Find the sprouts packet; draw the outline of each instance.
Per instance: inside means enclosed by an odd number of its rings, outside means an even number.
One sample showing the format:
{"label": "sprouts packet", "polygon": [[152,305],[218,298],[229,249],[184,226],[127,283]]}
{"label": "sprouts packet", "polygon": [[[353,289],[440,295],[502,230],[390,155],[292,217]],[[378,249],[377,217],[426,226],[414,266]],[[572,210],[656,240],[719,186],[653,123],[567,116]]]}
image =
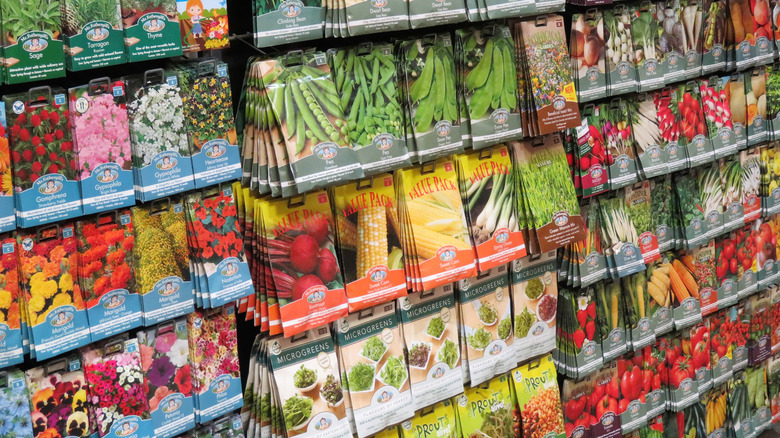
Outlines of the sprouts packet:
{"label": "sprouts packet", "polygon": [[522,420],[522,437],[527,438],[538,438],[549,437],[562,438],[566,436],[559,389],[555,367],[551,355],[547,354],[538,359],[529,362],[515,369],[510,373]]}
{"label": "sprouts packet", "polygon": [[453,400],[447,399],[423,408],[417,411],[412,419],[403,422],[400,427],[401,434],[403,438],[424,438],[434,434],[438,438],[456,438],[460,437],[460,429],[456,412]]}
{"label": "sprouts packet", "polygon": [[398,300],[409,366],[411,387],[414,394],[413,403],[415,410],[452,397],[463,392],[463,386],[461,370],[460,342],[458,334],[458,315],[452,283],[428,291],[412,294]]}
{"label": "sprouts packet", "polygon": [[462,436],[481,436],[493,438],[506,437],[513,437],[513,418],[514,402],[512,398],[509,378],[505,373],[478,385],[473,385],[461,395],[455,398]]}

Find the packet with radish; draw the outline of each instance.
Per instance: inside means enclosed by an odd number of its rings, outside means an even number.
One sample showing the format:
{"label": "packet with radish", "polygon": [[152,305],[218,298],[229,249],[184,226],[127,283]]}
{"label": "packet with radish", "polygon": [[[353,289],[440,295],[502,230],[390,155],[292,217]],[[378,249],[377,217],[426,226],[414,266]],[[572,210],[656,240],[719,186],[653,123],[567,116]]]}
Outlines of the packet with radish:
{"label": "packet with radish", "polygon": [[643,389],[645,396],[645,403],[646,417],[651,418],[657,415],[661,415],[666,409],[668,398],[668,388],[669,380],[668,369],[666,363],[666,349],[668,342],[666,338],[659,338],[653,345],[645,347],[642,351],[643,365],[642,363]]}
{"label": "packet with radish", "polygon": [[617,375],[619,383],[620,395],[618,405],[618,409],[621,419],[621,429],[624,434],[638,429],[646,423],[646,410],[645,371],[642,366],[643,362],[642,350],[638,350],[627,354],[610,363],[609,367],[617,370]]}
{"label": "packet with radish", "polygon": [[592,104],[584,105],[582,112],[583,118],[580,126],[576,128],[577,147],[576,152],[578,167],[574,172],[579,172],[579,178],[583,197],[587,198],[609,190],[609,175],[607,169],[607,153],[601,133],[597,125],[596,107]]}
{"label": "packet with radish", "polygon": [[388,426],[409,418],[414,414],[409,375],[409,369],[404,354],[401,324],[396,313],[395,301],[361,310],[339,319],[335,325],[336,337],[344,375],[345,375],[358,436],[369,436],[380,431]]}
{"label": "packet with radish", "polygon": [[514,318],[513,323],[515,350],[516,355],[515,362],[519,363],[551,351],[555,348],[556,318],[556,313],[558,298],[558,284],[555,266],[556,260],[554,251],[546,253],[528,256],[512,262],[511,285],[513,312]]}
{"label": "packet with radish", "polygon": [[522,230],[517,218],[515,190],[517,186],[515,180],[520,175],[513,169],[509,148],[503,144],[459,156],[456,162],[460,186],[464,195],[467,220],[476,255],[477,268],[481,272],[525,256],[527,252]]}
{"label": "packet with radish", "polygon": [[732,232],[740,228],[745,225],[744,209],[741,190],[742,178],[742,169],[739,157],[739,153],[719,160],[719,166],[722,196],[723,196],[721,209],[723,218],[723,232]]}
{"label": "packet with radish", "polygon": [[593,437],[618,437],[622,436],[622,427],[619,403],[621,398],[618,371],[617,367],[613,364],[606,364],[596,372],[586,378],[593,386],[593,392],[591,396],[590,412],[591,420],[591,432]]}
{"label": "packet with radish", "polygon": [[753,366],[767,359],[771,354],[771,299],[769,291],[764,290],[747,298],[745,305],[745,311],[750,314],[750,326],[748,332],[749,334],[747,343],[748,353],[748,365]]}
{"label": "packet with radish", "polygon": [[714,157],[714,152],[702,107],[701,97],[698,84],[693,80],[686,83],[672,88],[672,103],[677,106],[680,126],[680,144],[685,144],[688,164],[691,168],[713,161]]}
{"label": "packet with radish", "polygon": [[708,79],[699,79],[699,88],[709,139],[713,145],[714,157],[718,159],[733,155],[737,152],[737,141],[733,126],[730,104],[730,98],[728,76],[723,77],[713,76]]}
{"label": "packet with radish", "polygon": [[578,101],[582,103],[601,99],[606,97],[606,71],[605,48],[604,42],[601,36],[604,34],[602,14],[601,10],[593,8],[581,13],[572,13],[572,25],[570,41],[570,54],[576,87]]}
{"label": "packet with radish", "polygon": [[[602,356],[605,363],[610,361],[629,351],[629,341],[626,329],[626,309],[620,282],[612,280],[598,283],[594,285],[596,300],[596,316],[595,321],[589,319],[590,315],[587,315],[587,311],[578,310],[575,314],[579,325],[583,327],[583,320],[587,339],[601,338]],[[596,331],[600,333],[595,337]]]}
{"label": "packet with radish", "polygon": [[331,191],[334,202],[334,216],[336,224],[339,255],[344,265],[345,287],[350,311],[354,311],[401,297],[406,295],[406,282],[403,262],[403,254],[398,220],[393,177],[389,174],[381,174],[370,178],[336,187]]}
{"label": "packet with radish", "polygon": [[461,370],[461,362],[466,359],[460,357],[459,322],[458,310],[455,304],[456,299],[452,283],[428,291],[412,294],[397,300],[402,324],[409,366],[411,389],[414,395],[413,402],[415,410],[452,397],[463,392],[463,386]]}
{"label": "packet with radish", "polygon": [[[591,438],[591,424],[590,407],[592,403],[591,399],[594,392],[593,382],[586,378],[576,380],[574,379],[564,378],[562,385],[562,404],[564,415],[564,427],[567,438]],[[599,400],[595,400],[597,404]]]}
{"label": "packet with radish", "polygon": [[275,286],[282,326],[285,336],[290,336],[335,320],[347,314],[347,301],[342,277],[334,246],[335,240],[334,225],[327,194],[324,190],[290,198],[261,203],[264,243],[268,250],[271,275]]}
{"label": "packet with radish", "polygon": [[713,385],[716,386],[726,382],[731,379],[732,375],[733,355],[733,349],[730,342],[732,334],[731,334],[734,324],[731,320],[730,315],[730,309],[721,309],[705,318],[705,323],[709,331],[709,350],[711,354],[711,369]]}
{"label": "packet with radish", "polygon": [[607,37],[605,42],[606,52],[607,92],[608,96],[614,96],[638,91],[635,56],[633,48],[631,28],[631,17],[627,5],[618,4],[603,11],[603,17],[604,33]]}
{"label": "packet with radish", "polygon": [[682,331],[677,331],[668,337],[669,343],[666,349],[666,366],[668,370],[669,380],[669,399],[670,403],[669,407],[671,411],[678,412],[698,401],[699,395],[698,384],[690,349],[686,350],[683,349],[683,339],[687,334]]}
{"label": "packet with radish", "polygon": [[615,98],[597,107],[597,113],[601,113],[601,131],[606,142],[609,166],[608,168],[611,190],[631,185],[638,180],[637,166],[635,161],[636,155],[631,125],[629,106],[623,98]]}
{"label": "packet with radish", "polygon": [[766,92],[767,72],[765,66],[757,66],[752,71],[745,73],[745,100],[747,107],[747,140],[749,146],[758,145],[768,140],[772,128],[767,117],[767,99]]}
{"label": "packet with radish", "polygon": [[679,171],[688,167],[687,156],[681,123],[681,115],[677,107],[673,112],[672,105],[677,106],[676,92],[670,87],[666,87],[659,91],[654,93],[653,98],[656,106],[658,126],[662,127],[661,134],[661,146],[667,157],[667,168],[670,173]]}
{"label": "packet with radish", "polygon": [[636,155],[636,166],[640,176],[644,179],[650,179],[668,173],[668,157],[666,152],[662,147],[663,142],[661,126],[659,124],[658,115],[652,93],[641,93],[624,102],[632,118],[630,125],[632,131]]}
{"label": "packet with radish", "polygon": [[656,18],[658,13],[657,8],[663,7],[663,3],[642,2],[642,3],[630,5],[631,15],[632,42],[633,50],[636,56],[635,60],[637,72],[638,91],[645,92],[663,87],[665,74],[667,70],[663,55],[658,48],[660,35],[659,26],[663,21],[660,17]]}
{"label": "packet with radish", "polygon": [[461,280],[457,283],[459,296],[460,312],[460,322],[465,328],[465,341],[468,347],[467,354],[471,384],[478,385],[494,376],[508,371],[515,363],[516,354],[512,321],[512,308],[509,276],[507,270],[508,265],[501,265],[471,278]]}

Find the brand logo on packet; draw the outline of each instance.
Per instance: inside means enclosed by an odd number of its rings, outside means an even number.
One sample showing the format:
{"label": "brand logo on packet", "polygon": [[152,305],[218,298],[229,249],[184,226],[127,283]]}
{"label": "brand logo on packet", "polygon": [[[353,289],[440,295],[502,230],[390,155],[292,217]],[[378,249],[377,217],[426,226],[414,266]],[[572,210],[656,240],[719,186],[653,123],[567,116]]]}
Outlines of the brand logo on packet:
{"label": "brand logo on packet", "polygon": [[221,261],[217,266],[217,272],[218,272],[225,277],[230,277],[238,273],[239,263],[238,258],[234,257],[230,257]]}
{"label": "brand logo on packet", "polygon": [[599,73],[598,69],[594,68],[590,68],[587,72],[587,77],[590,82],[594,82],[598,80],[599,74]]}
{"label": "brand logo on packet", "polygon": [[737,202],[733,202],[729,207],[729,209],[732,214],[736,214],[738,211],[741,204]]}
{"label": "brand logo on packet", "polygon": [[659,238],[663,238],[666,237],[667,231],[667,227],[665,226],[658,226],[656,230],[656,234]]}
{"label": "brand logo on packet", "polygon": [[686,310],[693,310],[693,309],[695,306],[695,299],[691,298],[687,298],[684,304],[685,311]]}
{"label": "brand logo on packet", "polygon": [[556,110],[561,110],[565,107],[566,101],[564,97],[560,95],[557,95],[553,98],[552,102],[553,108]]}
{"label": "brand logo on packet", "polygon": [[58,174],[52,175],[47,175],[42,178],[38,179],[34,184],[38,186],[37,189],[41,194],[50,195],[55,194],[61,190],[64,186],[65,177]]}
{"label": "brand logo on packet", "polygon": [[173,168],[177,166],[178,160],[178,155],[172,152],[164,152],[159,154],[154,157],[154,163],[156,168],[160,170],[168,170]]}
{"label": "brand logo on packet", "polygon": [[125,418],[115,422],[111,427],[111,430],[115,431],[114,434],[119,437],[123,437],[128,436],[134,433],[139,429],[139,425],[138,421],[134,418]]}
{"label": "brand logo on packet", "polygon": [[687,56],[687,61],[688,63],[692,63],[696,61],[697,54],[695,53],[689,53]]}
{"label": "brand logo on packet", "polygon": [[211,384],[214,386],[211,391],[216,394],[224,393],[229,388],[231,384],[228,376],[221,376],[214,382]]}
{"label": "brand logo on packet", "polygon": [[50,324],[55,327],[63,326],[68,323],[74,318],[74,314],[72,312],[65,310],[61,310],[56,312],[53,317],[50,316]]}
{"label": "brand logo on packet", "polygon": [[669,57],[668,61],[670,66],[676,66],[678,62],[678,56],[675,54],[673,53],[669,55]]}
{"label": "brand logo on packet", "polygon": [[142,23],[141,27],[148,32],[160,32],[165,28],[166,24],[167,18],[164,14],[158,13],[150,13],[145,15],[138,20],[139,23]]}
{"label": "brand logo on packet", "polygon": [[22,241],[21,245],[23,250],[27,251],[31,251],[32,250],[34,246],[34,242],[32,238],[26,238]]}
{"label": "brand logo on packet", "polygon": [[0,324],[0,342],[4,340],[5,339],[7,335],[6,330],[7,330],[7,326],[4,324]]}
{"label": "brand logo on packet", "polygon": [[502,346],[497,343],[494,343],[492,347],[488,349],[488,354],[491,355],[497,355],[503,350]]}
{"label": "brand logo on packet", "polygon": [[502,243],[507,241],[509,237],[509,230],[505,228],[501,228],[494,233],[494,238],[497,243]]}
{"label": "brand logo on packet", "polygon": [[767,271],[772,271],[774,268],[774,261],[770,259],[766,261],[763,269]]}
{"label": "brand logo on packet", "polygon": [[657,61],[654,59],[647,59],[645,62],[645,68],[648,72],[652,72],[651,73],[655,71],[657,67]]}
{"label": "brand logo on packet", "polygon": [[632,414],[636,414],[638,411],[640,407],[640,405],[639,401],[635,400],[631,402],[629,406],[629,412]]}
{"label": "brand logo on packet", "polygon": [[621,75],[627,75],[628,73],[628,67],[627,63],[621,63],[618,67],[618,73]]}
{"label": "brand logo on packet", "polygon": [[616,159],[619,168],[622,169],[626,169],[629,165],[629,160],[627,156],[623,155],[622,155],[620,156],[619,156],[617,160]]}
{"label": "brand logo on packet", "polygon": [[456,256],[456,248],[452,246],[446,246],[441,248],[436,252],[441,261],[446,262],[453,260]]}
{"label": "brand logo on packet", "polygon": [[446,120],[442,120],[435,124],[434,131],[435,129],[436,133],[441,137],[444,137],[448,135],[451,131],[451,123]]}
{"label": "brand logo on packet", "polygon": [[84,27],[84,31],[86,31],[86,38],[91,41],[96,42],[102,41],[108,37],[111,27],[108,23],[104,22],[93,22]]}
{"label": "brand logo on packet", "polygon": [[223,139],[216,139],[207,142],[203,145],[202,150],[204,150],[207,157],[210,158],[217,158],[225,154],[227,150],[228,142]]}
{"label": "brand logo on packet", "polygon": [[643,319],[639,321],[639,327],[641,331],[645,331],[649,330],[650,326],[649,320],[646,318]]}
{"label": "brand logo on packet", "polygon": [[696,218],[691,221],[691,225],[693,228],[693,229],[697,231],[701,229],[701,224],[702,226],[700,219]]}
{"label": "brand logo on packet", "polygon": [[96,167],[92,173],[96,178],[97,181],[104,184],[112,182],[117,179],[121,170],[120,166],[114,163],[106,163]]}
{"label": "brand logo on packet", "polygon": [[160,401],[159,405],[161,408],[163,413],[171,413],[177,411],[181,406],[183,402],[183,395],[176,393],[165,397]]}
{"label": "brand logo on packet", "polygon": [[595,352],[595,343],[591,342],[584,347],[584,351],[587,356],[590,356],[594,354]]}
{"label": "brand logo on packet", "polygon": [[715,58],[717,58],[721,56],[723,52],[722,47],[718,45],[713,48],[712,53]]}
{"label": "brand logo on packet", "polygon": [[508,119],[509,111],[505,109],[499,108],[492,113],[491,116],[492,119],[495,124],[502,124],[506,123]]}
{"label": "brand logo on packet", "polygon": [[648,233],[644,233],[642,237],[641,238],[641,244],[644,245],[650,245],[652,242],[652,235],[651,235]]}
{"label": "brand logo on packet", "polygon": [[161,280],[156,283],[154,288],[160,296],[169,296],[175,293],[180,289],[181,285],[181,279],[177,277],[168,277]]}
{"label": "brand logo on packet", "polygon": [[702,300],[703,299],[705,300],[710,298],[711,292],[709,288],[702,290],[700,294]]}
{"label": "brand logo on packet", "polygon": [[602,175],[603,171],[600,165],[596,165],[592,166],[590,173],[592,179],[599,179]]}
{"label": "brand logo on packet", "polygon": [[725,127],[724,127],[719,130],[719,135],[722,141],[728,141],[731,135],[731,130]]}
{"label": "brand logo on packet", "polygon": [[559,212],[553,215],[553,221],[556,226],[561,227],[567,224],[569,220],[569,215],[565,212]]}
{"label": "brand logo on packet", "polygon": [[588,265],[592,267],[597,265],[598,261],[598,255],[597,253],[593,253],[586,256],[586,262]]}
{"label": "brand logo on packet", "polygon": [[120,291],[108,295],[103,303],[103,307],[107,309],[112,309],[116,308],[120,306],[124,303],[125,299],[124,292]]}
{"label": "brand logo on packet", "polygon": [[385,279],[387,275],[387,267],[383,266],[378,266],[373,268],[368,271],[368,276],[372,282],[376,282],[381,281]]}
{"label": "brand logo on packet", "polygon": [[684,391],[688,391],[690,390],[692,385],[692,381],[690,378],[686,378],[683,382],[680,383],[680,389],[682,389]]}
{"label": "brand logo on packet", "polygon": [[633,245],[627,244],[623,247],[622,251],[623,253],[626,257],[630,257],[634,255],[635,251]]}
{"label": "brand logo on packet", "polygon": [[290,18],[298,16],[301,12],[303,7],[303,3],[299,1],[296,0],[292,1],[288,1],[284,2],[280,5],[279,9],[284,17]]}
{"label": "brand logo on packet", "polygon": [[377,8],[386,6],[387,4],[387,0],[371,0],[371,3],[373,7],[377,7]]}
{"label": "brand logo on packet", "polygon": [[540,324],[534,327],[532,331],[532,335],[536,336],[540,335],[544,331],[544,327]]}
{"label": "brand logo on packet", "polygon": [[601,422],[604,426],[608,426],[612,424],[614,421],[614,414],[610,412],[607,413],[606,412],[602,418]]}
{"label": "brand logo on packet", "polygon": [[766,49],[768,46],[768,41],[766,38],[762,37],[758,39],[758,44],[761,49]]}
{"label": "brand logo on packet", "polygon": [[335,143],[331,142],[324,142],[326,143],[321,143],[314,147],[313,151],[317,156],[319,158],[323,160],[328,160],[332,159],[337,155],[338,151],[338,147]]}
{"label": "brand logo on packet", "polygon": [[386,150],[392,148],[395,137],[391,134],[381,134],[376,136],[373,140],[376,147],[380,150]]}
{"label": "brand logo on packet", "polygon": [[42,32],[28,32],[21,36],[17,41],[21,43],[23,50],[24,50],[30,53],[34,53],[39,52],[45,50],[49,43],[47,34]]}

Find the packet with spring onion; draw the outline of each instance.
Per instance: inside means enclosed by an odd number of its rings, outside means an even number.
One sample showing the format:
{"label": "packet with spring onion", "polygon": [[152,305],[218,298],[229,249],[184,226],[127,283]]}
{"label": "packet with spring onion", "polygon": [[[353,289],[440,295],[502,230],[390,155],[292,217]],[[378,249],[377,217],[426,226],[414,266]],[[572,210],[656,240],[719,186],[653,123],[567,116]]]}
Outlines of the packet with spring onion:
{"label": "packet with spring onion", "polygon": [[409,370],[404,356],[402,335],[395,307],[395,302],[391,302],[364,309],[338,320],[335,326],[337,331],[336,337],[348,389],[358,437],[365,437],[378,432],[392,424],[396,424],[411,417],[414,412],[409,380]]}
{"label": "packet with spring onion", "polygon": [[462,280],[458,283],[461,323],[465,328],[465,341],[468,347],[467,352],[471,385],[478,385],[498,374],[508,371],[513,366],[516,356],[512,323],[510,286],[507,265],[501,265],[474,277]]}
{"label": "packet with spring onion", "polygon": [[741,193],[742,179],[742,168],[740,163],[739,154],[719,160],[718,164],[720,173],[722,197],[722,205],[721,210],[723,218],[723,232],[731,232],[743,226],[745,222],[744,215],[744,207],[742,203]]}
{"label": "packet with spring onion", "polygon": [[625,102],[631,115],[630,126],[632,131],[636,153],[636,163],[640,176],[647,180],[667,173],[668,169],[667,163],[668,157],[662,147],[663,141],[661,127],[659,126],[657,110],[653,99],[653,95],[648,93],[642,93]]}
{"label": "packet with spring onion", "polygon": [[403,326],[403,333],[408,357],[411,388],[414,394],[413,405],[415,410],[452,397],[463,391],[460,350],[458,331],[458,318],[453,285],[448,284],[428,291],[412,294],[398,299],[399,312]]}
{"label": "packet with spring onion", "polygon": [[511,285],[514,318],[513,323],[515,350],[515,362],[519,363],[536,356],[550,352],[555,348],[556,318],[558,295],[558,284],[555,266],[555,251],[542,254],[528,256],[512,262]]}
{"label": "packet with spring onion", "polygon": [[626,205],[624,191],[619,191],[615,197],[607,198],[602,197],[599,201],[600,215],[600,225],[604,239],[608,261],[613,277],[622,277],[647,269],[639,245],[639,236],[631,216]]}
{"label": "packet with spring onion", "polygon": [[603,13],[604,26],[606,37],[604,42],[607,49],[606,63],[607,79],[607,94],[612,96],[634,92],[638,91],[636,68],[634,60],[634,52],[632,48],[631,17],[627,5],[618,4],[610,8],[606,8]]}
{"label": "packet with spring onion", "polygon": [[501,374],[493,379],[466,389],[465,393],[455,398],[462,436],[476,436],[494,438],[505,438],[514,436],[513,427],[513,414],[514,402],[511,397],[510,382],[507,374]]}

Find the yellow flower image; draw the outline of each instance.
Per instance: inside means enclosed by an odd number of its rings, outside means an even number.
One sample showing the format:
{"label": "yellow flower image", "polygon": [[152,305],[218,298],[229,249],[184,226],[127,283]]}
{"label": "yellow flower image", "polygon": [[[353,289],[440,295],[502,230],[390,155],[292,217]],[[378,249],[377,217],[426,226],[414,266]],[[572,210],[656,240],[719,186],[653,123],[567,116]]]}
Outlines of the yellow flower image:
{"label": "yellow flower image", "polygon": [[12,295],[10,291],[4,290],[0,290],[0,309],[9,309],[12,303]]}
{"label": "yellow flower image", "polygon": [[65,293],[58,293],[54,298],[52,302],[52,309],[53,309],[60,306],[72,304],[71,296]]}
{"label": "yellow flower image", "polygon": [[59,282],[59,287],[62,291],[67,292],[71,292],[73,289],[73,279],[71,275],[72,274],[67,273],[67,274],[62,275]]}
{"label": "yellow flower image", "polygon": [[33,274],[29,281],[31,287],[36,288],[38,287],[47,279],[45,275],[41,272],[36,272],[38,273]]}
{"label": "yellow flower image", "polygon": [[33,295],[28,304],[29,304],[29,310],[36,313],[41,311],[45,305],[45,299],[41,296],[37,295]]}
{"label": "yellow flower image", "polygon": [[52,280],[48,280],[38,285],[39,287],[31,286],[31,292],[33,296],[39,296],[43,298],[49,298],[56,294],[58,290],[58,286],[56,281]]}

